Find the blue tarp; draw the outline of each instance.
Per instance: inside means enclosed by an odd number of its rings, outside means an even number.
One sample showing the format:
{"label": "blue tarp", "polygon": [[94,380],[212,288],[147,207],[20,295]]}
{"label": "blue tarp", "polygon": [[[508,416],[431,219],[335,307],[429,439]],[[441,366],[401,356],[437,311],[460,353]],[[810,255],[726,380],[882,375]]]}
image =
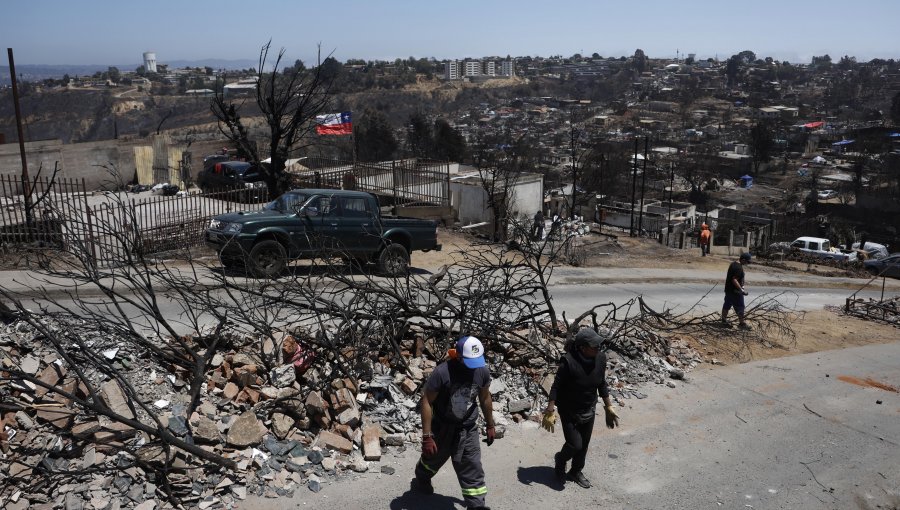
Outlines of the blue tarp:
{"label": "blue tarp", "polygon": [[745,175],[740,178],[744,187],[749,189],[752,185],[753,181],[753,177],[749,175]]}

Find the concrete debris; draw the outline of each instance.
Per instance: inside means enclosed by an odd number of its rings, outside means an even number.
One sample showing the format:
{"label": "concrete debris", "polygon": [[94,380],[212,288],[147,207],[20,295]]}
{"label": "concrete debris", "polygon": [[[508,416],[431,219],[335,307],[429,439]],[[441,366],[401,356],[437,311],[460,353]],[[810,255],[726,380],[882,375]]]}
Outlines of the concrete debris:
{"label": "concrete debris", "polygon": [[246,447],[260,443],[267,431],[258,419],[253,411],[247,411],[238,417],[230,427],[227,434],[226,441],[230,445],[238,447]]}

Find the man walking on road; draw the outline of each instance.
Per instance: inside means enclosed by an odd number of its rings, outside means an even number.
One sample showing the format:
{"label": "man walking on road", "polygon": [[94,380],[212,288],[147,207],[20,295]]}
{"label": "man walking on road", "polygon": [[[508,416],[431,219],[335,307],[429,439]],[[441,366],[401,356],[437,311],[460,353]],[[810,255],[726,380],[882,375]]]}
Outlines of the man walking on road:
{"label": "man walking on road", "polygon": [[543,237],[543,232],[545,223],[545,219],[542,211],[538,210],[534,216],[532,228],[530,233],[532,240],[536,241],[540,241]]}
{"label": "man walking on road", "polygon": [[487,492],[482,464],[477,423],[479,401],[487,426],[487,446],[491,445],[495,438],[495,425],[493,419],[492,401],[489,386],[491,378],[485,362],[483,344],[474,336],[463,336],[450,352],[450,360],[437,366],[426,382],[421,403],[421,413],[423,436],[421,457],[416,466],[414,483],[419,491],[430,494],[434,491],[431,480],[446,461],[450,458],[461,487],[466,508],[489,510],[484,504]]}
{"label": "man walking on road", "polygon": [[[591,488],[591,483],[582,472],[584,466],[592,432],[598,395],[603,399],[607,427],[614,428],[618,425],[618,416],[613,409],[605,376],[606,364],[606,355],[600,351],[602,339],[593,329],[583,328],[575,336],[571,351],[565,354],[560,362],[550,393],[548,405],[544,412],[544,419],[542,424],[548,431],[553,432],[554,426],[553,412],[558,408],[565,441],[563,447],[555,456],[555,474],[562,484],[566,479],[574,481],[583,488]],[[566,474],[566,465],[571,460],[571,467]]]}
{"label": "man walking on road", "polygon": [[751,254],[746,252],[741,254],[738,260],[730,264],[727,272],[725,286],[725,296],[722,311],[721,323],[723,327],[731,328],[727,321],[727,316],[730,309],[733,308],[738,316],[740,329],[749,330],[750,326],[745,323],[744,313],[745,309],[744,298],[748,293],[744,287],[744,279],[745,275],[743,265],[751,263]]}

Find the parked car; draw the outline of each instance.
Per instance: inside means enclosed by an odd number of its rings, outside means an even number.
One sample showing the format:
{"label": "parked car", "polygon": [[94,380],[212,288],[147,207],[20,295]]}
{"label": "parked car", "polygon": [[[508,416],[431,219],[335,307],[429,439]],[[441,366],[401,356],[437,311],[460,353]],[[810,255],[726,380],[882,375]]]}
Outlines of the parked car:
{"label": "parked car", "polygon": [[838,197],[838,192],[834,190],[826,189],[827,190],[822,190],[818,192],[818,199],[822,200],[826,200]]}
{"label": "parked car", "polygon": [[864,262],[865,269],[874,275],[881,275],[896,278],[900,278],[900,253],[893,253],[887,257],[875,260],[868,260]]}
{"label": "parked car", "polygon": [[[887,257],[889,253],[887,246],[878,243],[866,242],[865,246],[863,250],[866,254],[866,259],[879,259]],[[857,250],[861,249],[859,241],[852,244],[852,249]]]}
{"label": "parked car", "polygon": [[850,262],[856,261],[857,257],[856,253],[851,251],[842,251],[832,246],[829,240],[824,238],[810,237],[804,236],[796,239],[790,245],[791,250],[806,253],[823,259],[827,259]]}
{"label": "parked car", "polygon": [[203,170],[206,171],[210,170],[215,164],[233,160],[230,156],[221,154],[216,154],[203,157]]}
{"label": "parked car", "polygon": [[199,173],[197,181],[198,186],[205,191],[216,191],[262,187],[266,186],[262,181],[262,174],[259,168],[250,163],[241,161],[222,161],[214,164]]}
{"label": "parked car", "polygon": [[245,265],[251,274],[260,277],[274,277],[281,273],[290,259],[341,256],[362,265],[375,261],[383,274],[398,276],[407,273],[411,251],[440,251],[441,245],[437,243],[437,222],[430,220],[382,217],[376,196],[368,193],[356,191],[321,189],[298,189],[286,193],[257,212],[238,212],[217,216],[212,219],[205,233],[207,245],[216,250],[225,267]]}

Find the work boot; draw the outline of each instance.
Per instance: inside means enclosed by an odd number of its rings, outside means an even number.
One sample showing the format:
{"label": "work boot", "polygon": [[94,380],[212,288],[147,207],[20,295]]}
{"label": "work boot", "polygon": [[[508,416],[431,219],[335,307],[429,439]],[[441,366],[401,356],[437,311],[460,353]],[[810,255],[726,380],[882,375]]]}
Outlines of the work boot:
{"label": "work boot", "polygon": [[733,327],[729,323],[725,321],[721,321],[720,323],[720,327],[721,327],[724,329],[730,329]]}
{"label": "work boot", "polygon": [[752,329],[748,324],[744,323],[740,323],[738,327],[739,327],[739,329],[747,331],[752,330]]}
{"label": "work boot", "polygon": [[573,481],[580,486],[587,489],[592,487],[590,481],[580,472],[575,473],[568,473],[568,479]]}
{"label": "work boot", "polygon": [[434,489],[432,484],[430,480],[424,480],[417,477],[412,480],[411,485],[412,489],[424,494],[430,495],[434,493]]}
{"label": "work boot", "polygon": [[555,463],[555,467],[554,469],[556,477],[558,481],[564,484],[566,479],[566,463],[560,460],[560,453],[556,453],[554,457]]}

